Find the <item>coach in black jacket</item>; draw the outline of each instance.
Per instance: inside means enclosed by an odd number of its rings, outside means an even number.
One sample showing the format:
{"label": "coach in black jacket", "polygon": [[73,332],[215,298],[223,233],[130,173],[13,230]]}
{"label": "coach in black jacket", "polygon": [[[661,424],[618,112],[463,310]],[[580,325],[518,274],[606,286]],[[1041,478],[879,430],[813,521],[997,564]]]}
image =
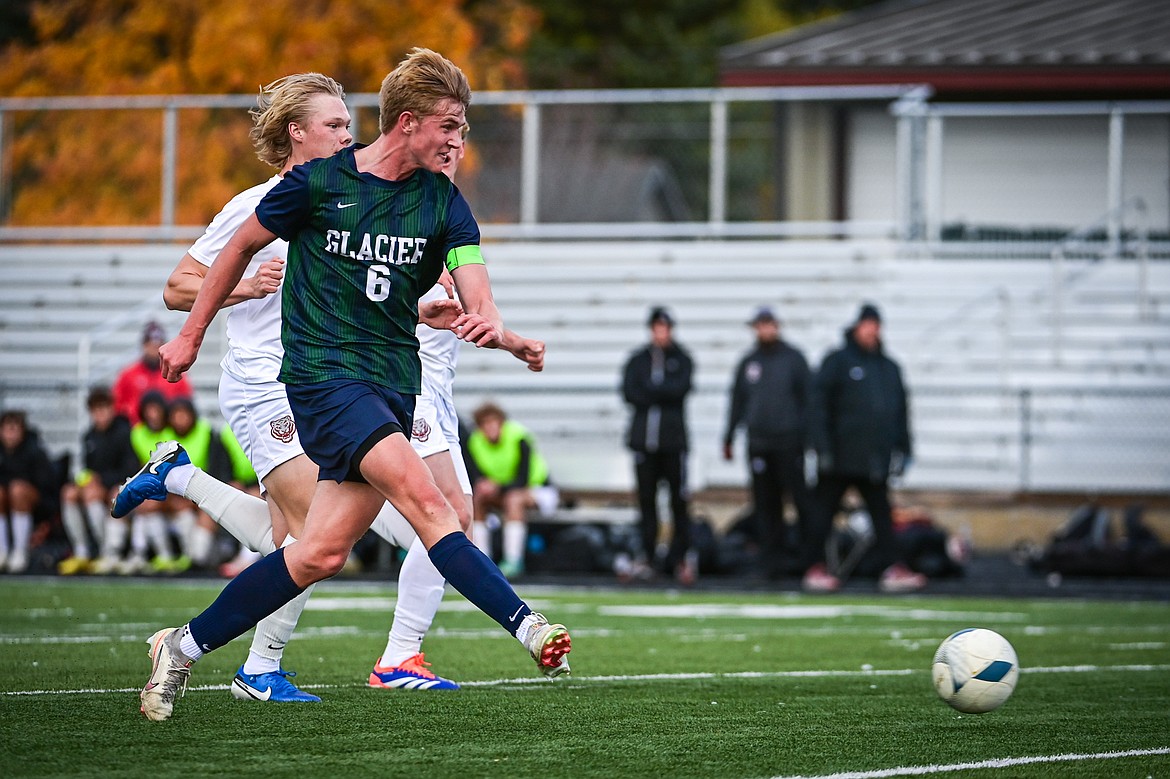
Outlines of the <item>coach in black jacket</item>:
{"label": "coach in black jacket", "polygon": [[810,418],[810,434],[817,461],[816,516],[806,552],[813,564],[805,574],[805,588],[812,590],[836,590],[841,582],[824,568],[825,542],[845,491],[852,486],[859,492],[873,523],[875,554],[884,570],[879,583],[884,592],[920,589],[926,581],[899,562],[893,534],[888,478],[900,476],[911,454],[907,396],[898,364],[884,353],[881,338],[881,316],[875,305],[864,304],[854,325],[845,332],[845,346],[825,356],[815,378]]}
{"label": "coach in black jacket", "polygon": [[789,544],[784,512],[785,495],[791,499],[797,511],[799,529],[806,535],[812,511],[804,474],[804,453],[806,446],[807,415],[811,391],[811,374],[804,355],[780,337],[780,321],[769,307],[761,307],[748,323],[756,332],[756,346],[742,358],[735,372],[723,445],[724,459],[732,460],[735,432],[741,425],[746,428],[756,536],[760,543],[762,567],[770,574],[781,574],[799,558],[799,547]]}
{"label": "coach in black jacket", "polygon": [[644,558],[641,562],[654,567],[659,523],[656,497],[659,484],[665,482],[669,488],[673,530],[669,553],[661,566],[667,573],[674,571],[681,583],[690,584],[697,574],[697,561],[691,547],[691,535],[686,478],[688,439],[685,417],[685,400],[692,388],[693,362],[689,354],[673,340],[673,318],[665,308],[657,307],[651,311],[648,323],[651,331],[651,342],[631,355],[623,368],[622,395],[633,411],[626,442],[634,455]]}

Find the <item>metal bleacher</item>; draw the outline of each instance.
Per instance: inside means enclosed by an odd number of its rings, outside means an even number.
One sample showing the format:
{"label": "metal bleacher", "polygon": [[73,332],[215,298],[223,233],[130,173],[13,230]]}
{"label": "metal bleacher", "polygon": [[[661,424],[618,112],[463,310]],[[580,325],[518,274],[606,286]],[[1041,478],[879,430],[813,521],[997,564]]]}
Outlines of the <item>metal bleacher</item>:
{"label": "metal bleacher", "polygon": [[[497,300],[510,328],[548,343],[546,370],[535,376],[504,354],[464,349],[455,391],[462,413],[491,397],[535,432],[561,484],[578,489],[627,490],[632,471],[621,440],[626,414],[617,391],[621,366],[631,350],[646,340],[645,318],[650,305],[669,305],[679,322],[676,335],[696,358],[696,391],[688,407],[693,435],[692,472],[696,486],[744,484],[747,469],[742,461],[724,462],[720,455],[726,396],[733,369],[752,339],[744,322],[757,305],[773,305],[784,322],[783,334],[815,364],[840,338],[862,301],[875,301],[884,312],[886,348],[902,363],[910,390],[918,457],[906,486],[1001,490],[1019,486],[1021,393],[1028,393],[1033,431],[1068,446],[1092,444],[1102,431],[1125,429],[1139,450],[1132,461],[1112,454],[1103,472],[1061,461],[1060,444],[1030,454],[1031,487],[1060,489],[1113,469],[1145,486],[1170,483],[1165,456],[1142,456],[1140,449],[1163,449],[1170,418],[1170,273],[1165,262],[1150,263],[1148,306],[1140,313],[1134,299],[1134,263],[1100,262],[1064,292],[1059,323],[1053,316],[1052,265],[1045,256],[1006,260],[905,258],[883,241],[691,241],[498,242],[484,245]],[[121,366],[136,358],[142,322],[156,318],[173,334],[184,315],[162,309],[161,288],[185,246],[153,245],[0,246],[0,406],[26,408],[54,451],[77,446],[80,381],[110,381]],[[218,359],[224,347],[221,327],[210,336],[192,373],[202,413],[217,416]],[[1122,394],[1082,396],[1085,387]],[[78,363],[89,342],[88,369]]]}

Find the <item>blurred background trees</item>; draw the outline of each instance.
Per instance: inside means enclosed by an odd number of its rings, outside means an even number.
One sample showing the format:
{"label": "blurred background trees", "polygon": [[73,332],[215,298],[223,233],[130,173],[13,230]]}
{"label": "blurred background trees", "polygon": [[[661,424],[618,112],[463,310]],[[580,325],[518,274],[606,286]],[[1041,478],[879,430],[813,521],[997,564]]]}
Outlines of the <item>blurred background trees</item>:
{"label": "blurred background trees", "polygon": [[[412,46],[438,49],[466,70],[474,89],[709,86],[715,83],[719,47],[874,0],[641,0],[593,0],[589,4],[538,0],[358,0],[249,0],[6,0],[0,4],[0,96],[137,95],[255,93],[259,86],[287,73],[314,70],[336,77],[349,92],[376,92],[384,75]],[[161,183],[158,169],[163,132],[157,109],[56,112],[10,111],[2,115],[7,192],[3,196],[5,222],[26,225],[115,224],[158,223]],[[254,157],[247,138],[248,118],[244,110],[183,109],[179,117],[178,224],[204,224],[233,194],[270,174]],[[359,139],[369,141],[376,131],[373,122],[362,121]]]}

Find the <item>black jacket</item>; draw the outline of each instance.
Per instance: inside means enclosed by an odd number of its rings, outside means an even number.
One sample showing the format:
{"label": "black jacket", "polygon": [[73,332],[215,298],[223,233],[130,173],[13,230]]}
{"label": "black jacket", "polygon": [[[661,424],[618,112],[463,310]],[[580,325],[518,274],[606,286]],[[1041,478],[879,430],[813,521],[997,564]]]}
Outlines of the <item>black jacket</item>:
{"label": "black jacket", "polygon": [[724,443],[730,445],[734,439],[735,431],[741,424],[746,425],[749,452],[773,451],[804,445],[811,388],[811,374],[806,359],[799,350],[782,341],[769,344],[759,344],[741,360],[736,370],[732,389]]}
{"label": "black jacket", "polygon": [[656,452],[672,452],[688,450],[684,403],[692,387],[693,361],[687,352],[673,342],[665,350],[649,345],[634,352],[627,361],[623,373],[622,391],[625,401],[633,406],[633,411],[627,436],[627,444],[633,451]]}
{"label": "black jacket", "polygon": [[0,484],[6,485],[15,479],[29,482],[40,492],[42,500],[56,498],[57,478],[55,469],[47,453],[41,444],[37,433],[29,428],[23,441],[10,451],[0,445]]}
{"label": "black jacket", "polygon": [[100,431],[91,426],[84,435],[82,441],[84,467],[94,473],[106,488],[117,486],[139,469],[140,462],[131,444],[129,421],[123,416],[117,415],[106,430]]}
{"label": "black jacket", "polygon": [[899,366],[883,352],[882,347],[870,353],[857,346],[850,329],[846,334],[844,346],[825,357],[816,375],[810,411],[810,439],[817,452],[820,470],[844,476],[865,478],[875,483],[884,482],[890,475],[891,462],[895,452],[907,459],[912,453],[908,419],[908,402]]}

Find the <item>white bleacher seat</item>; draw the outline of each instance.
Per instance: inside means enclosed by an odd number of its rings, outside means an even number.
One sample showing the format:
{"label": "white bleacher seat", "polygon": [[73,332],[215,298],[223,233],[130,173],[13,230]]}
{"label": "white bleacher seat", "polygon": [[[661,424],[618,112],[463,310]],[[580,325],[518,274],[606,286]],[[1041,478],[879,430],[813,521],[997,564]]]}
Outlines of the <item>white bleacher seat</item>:
{"label": "white bleacher seat", "polygon": [[[1059,359],[1052,334],[1052,266],[1047,259],[902,258],[891,244],[878,241],[753,241],[491,242],[484,245],[498,303],[510,328],[548,342],[545,373],[533,375],[506,354],[464,347],[456,387],[458,408],[465,414],[486,397],[495,400],[534,431],[559,483],[570,489],[630,489],[632,470],[622,440],[627,415],[618,393],[621,367],[630,351],[646,341],[646,312],[655,303],[670,306],[679,321],[677,336],[697,360],[696,391],[690,404],[693,486],[746,483],[741,451],[727,464],[719,452],[731,372],[753,337],[743,322],[760,303],[774,306],[783,320],[783,333],[815,364],[834,347],[862,301],[874,301],[883,311],[888,350],[902,363],[910,393],[918,456],[905,484],[924,488],[1011,489],[1019,475],[1019,387],[1033,387],[1033,484],[1057,485],[1063,468],[1071,489],[1087,484],[1067,441],[1098,441],[1121,429],[1138,450],[1121,458],[1133,467],[1099,471],[1117,483],[1161,478],[1159,462],[1143,433],[1170,426],[1170,410],[1126,398],[1068,402],[1068,390],[1087,387],[1167,389],[1170,385],[1170,269],[1164,260],[1150,263],[1151,319],[1139,318],[1134,262],[1065,265],[1083,275],[1064,297]],[[142,304],[173,333],[184,315],[162,310],[161,287],[186,245],[162,245],[0,246],[0,403],[28,407],[54,448],[76,447],[80,396],[62,389],[76,382],[80,338]],[[100,379],[135,357],[142,322],[134,319],[95,343],[91,354]],[[203,413],[214,414],[222,331],[210,339],[192,373]],[[1064,390],[1065,406],[1056,409],[1047,391]],[[1001,308],[995,294],[1000,288],[1010,294],[1010,308]],[[1006,342],[1001,331],[1004,316],[1011,316]]]}

